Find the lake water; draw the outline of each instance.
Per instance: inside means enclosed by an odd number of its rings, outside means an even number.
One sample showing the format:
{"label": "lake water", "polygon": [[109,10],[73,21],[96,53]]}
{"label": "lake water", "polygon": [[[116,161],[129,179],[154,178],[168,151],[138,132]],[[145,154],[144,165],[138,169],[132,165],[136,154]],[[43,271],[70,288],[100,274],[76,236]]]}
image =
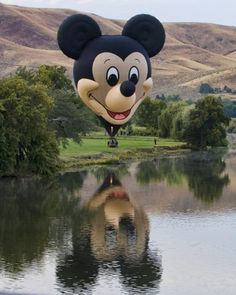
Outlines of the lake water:
{"label": "lake water", "polygon": [[1,179],[0,184],[0,294],[37,294],[41,295],[70,294],[146,294],[175,295],[213,295],[217,294],[236,295],[236,155],[224,155],[218,151],[213,153],[192,153],[184,157],[166,158],[127,164],[111,167],[94,168],[78,172],[71,172],[55,178],[46,180],[14,179]]}

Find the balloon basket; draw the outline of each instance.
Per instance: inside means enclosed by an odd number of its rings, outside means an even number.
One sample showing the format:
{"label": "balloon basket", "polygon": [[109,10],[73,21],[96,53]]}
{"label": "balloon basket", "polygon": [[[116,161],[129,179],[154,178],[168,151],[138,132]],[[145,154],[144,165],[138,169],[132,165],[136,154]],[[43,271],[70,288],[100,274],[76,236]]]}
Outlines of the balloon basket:
{"label": "balloon basket", "polygon": [[107,143],[107,146],[111,148],[115,148],[118,147],[118,142],[116,138],[115,137],[111,137],[111,139],[110,137]]}

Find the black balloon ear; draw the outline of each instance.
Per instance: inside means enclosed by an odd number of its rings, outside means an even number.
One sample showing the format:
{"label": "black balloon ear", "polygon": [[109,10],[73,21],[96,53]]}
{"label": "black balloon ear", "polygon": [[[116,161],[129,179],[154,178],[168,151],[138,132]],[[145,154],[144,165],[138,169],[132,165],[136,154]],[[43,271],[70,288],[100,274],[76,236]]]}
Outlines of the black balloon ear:
{"label": "black balloon ear", "polygon": [[91,17],[85,15],[77,14],[69,17],[64,20],[60,26],[58,32],[57,38],[59,46],[63,53],[69,57],[73,59],[78,59],[83,49],[88,42],[93,39],[97,37],[101,36],[101,31],[98,25]]}
{"label": "black balloon ear", "polygon": [[127,36],[134,39],[140,43],[141,43],[148,53],[149,57],[155,56],[163,48],[165,41],[165,31],[163,26],[158,19],[150,15],[142,14],[143,15],[138,15],[131,18],[125,25],[122,32],[122,35]]}

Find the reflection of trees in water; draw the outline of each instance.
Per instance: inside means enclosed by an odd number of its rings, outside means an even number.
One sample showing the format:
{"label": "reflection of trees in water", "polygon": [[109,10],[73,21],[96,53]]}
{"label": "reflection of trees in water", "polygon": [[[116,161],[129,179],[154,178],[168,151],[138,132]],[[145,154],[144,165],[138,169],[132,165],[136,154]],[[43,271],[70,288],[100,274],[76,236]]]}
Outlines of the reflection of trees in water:
{"label": "reflection of trees in water", "polygon": [[68,192],[73,193],[77,191],[82,187],[84,180],[87,175],[87,173],[86,171],[83,171],[79,172],[69,172],[64,174],[57,179],[57,181],[59,185],[65,191],[66,195]]}
{"label": "reflection of trees in water", "polygon": [[128,290],[133,292],[133,294],[138,294],[138,292],[143,291],[143,294],[147,294],[151,289],[155,290],[155,293],[158,293],[159,285],[162,275],[162,269],[159,260],[154,253],[149,252],[149,250],[146,250],[139,261],[139,263],[130,263],[125,260],[121,259],[120,264],[120,268],[122,276],[122,282]]}
{"label": "reflection of trees in water", "polygon": [[[70,198],[72,191],[78,190],[81,186],[85,175],[82,173],[75,173],[73,174],[66,174],[56,179],[49,181],[43,180],[17,179],[5,179],[0,181],[0,189],[1,193],[0,200],[0,258],[3,262],[1,267],[8,271],[13,272],[23,271],[26,266],[34,261],[39,261],[43,256],[45,251],[50,245],[50,241],[54,241],[58,246],[63,242],[63,237],[59,235],[57,228],[61,226],[60,221],[65,227],[65,217],[68,217],[75,207],[79,200]],[[52,223],[52,217],[57,218]]]}
{"label": "reflection of trees in water", "polygon": [[136,178],[139,183],[143,184],[147,184],[153,182],[158,182],[163,181],[165,180],[169,185],[176,184],[182,184],[183,182],[183,175],[179,172],[178,168],[179,164],[179,159],[177,158],[163,158],[161,159],[155,159],[151,161],[148,161],[142,162],[138,165],[136,173]]}
{"label": "reflection of trees in water", "polygon": [[99,181],[104,181],[105,178],[111,173],[115,173],[118,178],[121,178],[126,175],[129,175],[128,166],[128,164],[118,164],[120,165],[112,166],[103,166],[94,168],[93,170],[93,167],[90,171],[96,178]]}
{"label": "reflection of trees in water", "polygon": [[89,222],[90,218],[88,212],[84,211],[79,211],[72,217],[72,242],[73,248],[71,253],[66,255],[65,258],[61,258],[58,260],[57,271],[57,277],[61,285],[66,289],[68,288],[73,291],[78,291],[74,294],[79,294],[80,291],[87,289],[95,283],[96,278],[98,274],[99,264],[96,258],[92,255],[90,233],[90,226]]}
{"label": "reflection of trees in water", "polygon": [[[105,178],[103,183],[91,199],[86,208],[79,208],[79,191],[86,176],[86,172],[74,173],[69,173],[49,181],[42,180],[16,179],[5,179],[0,181],[0,252],[1,268],[7,271],[14,272],[24,271],[30,264],[40,262],[47,250],[54,245],[61,249],[62,253],[58,258],[57,275],[58,281],[65,291],[92,289],[101,269],[112,269],[119,273],[120,281],[129,291],[138,292],[149,288],[157,290],[161,277],[162,270],[160,262],[156,254],[152,253],[148,246],[149,232],[148,219],[144,211],[136,204],[134,199],[125,191],[115,173],[109,173],[107,169],[92,172],[99,180],[99,173]],[[180,184],[185,180],[196,198],[209,202],[221,197],[224,188],[229,182],[228,174],[224,175],[225,163],[220,155],[207,156],[207,153],[201,157],[201,161],[191,153],[188,158],[160,159],[155,161],[143,162],[138,165],[136,175],[138,181],[142,183],[148,183],[152,181],[166,181],[170,184]],[[64,248],[65,236],[72,229],[72,248],[71,252]],[[128,169],[124,168],[121,174],[126,174]]]}
{"label": "reflection of trees in water", "polygon": [[206,202],[211,202],[218,199],[222,196],[224,187],[228,185],[230,181],[228,174],[223,174],[225,170],[226,166],[221,153],[211,152],[202,152],[204,153],[191,154],[183,158],[169,158],[157,159],[153,161],[148,161],[142,162],[137,166],[136,178],[139,183],[144,184],[152,182],[165,181],[170,185],[178,185],[182,183],[184,179],[188,182],[189,190],[193,192],[193,196]]}
{"label": "reflection of trees in water", "polygon": [[140,291],[153,289],[157,290],[161,277],[162,270],[160,260],[149,248],[148,244],[149,234],[149,225],[147,217],[141,208],[133,204],[127,193],[122,187],[119,180],[112,172],[105,179],[103,183],[89,202],[87,208],[75,214],[72,219],[73,251],[58,262],[57,276],[65,291],[78,293],[84,290],[91,290],[101,269],[108,271],[118,271],[123,286],[136,294]]}
{"label": "reflection of trees in water", "polygon": [[[160,282],[162,270],[160,260],[157,255],[150,250],[148,245],[149,233],[149,225],[147,217],[140,207],[132,203],[127,192],[123,189],[119,180],[114,173],[110,173],[85,208],[79,207],[79,191],[83,183],[86,173],[68,173],[55,179],[48,181],[41,180],[7,179],[0,182],[1,199],[0,214],[0,258],[2,262],[1,268],[8,272],[16,273],[25,271],[31,265],[40,265],[46,251],[55,247],[59,253],[57,263],[56,275],[62,290],[70,292],[85,292],[91,289],[96,281],[100,270],[109,271],[116,271],[119,276],[123,286],[135,294],[142,290],[153,289],[157,290]],[[70,232],[72,232],[72,250],[64,246]]]}
{"label": "reflection of trees in water", "polygon": [[[207,162],[194,162],[185,161],[184,168],[184,172],[187,176],[188,184],[190,191],[192,191],[195,197],[206,202],[212,202],[220,198],[223,193],[224,187],[228,185],[230,181],[228,174],[223,174],[226,166],[224,160],[218,159],[213,161]],[[192,168],[194,164],[194,169]]]}

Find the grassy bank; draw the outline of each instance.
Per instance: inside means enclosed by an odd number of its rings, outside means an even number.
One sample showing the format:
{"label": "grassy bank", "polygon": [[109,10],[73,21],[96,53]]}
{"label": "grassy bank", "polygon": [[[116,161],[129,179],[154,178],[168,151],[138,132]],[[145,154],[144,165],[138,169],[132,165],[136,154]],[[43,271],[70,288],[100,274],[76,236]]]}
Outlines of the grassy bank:
{"label": "grassy bank", "polygon": [[163,154],[176,152],[182,150],[184,147],[184,143],[170,139],[165,139],[157,138],[157,143],[154,147],[154,137],[134,136],[123,136],[118,137],[119,146],[116,148],[111,148],[107,147],[108,137],[101,134],[94,134],[83,139],[81,144],[70,141],[68,146],[64,150],[61,146],[61,158],[63,159],[66,168],[77,168],[85,165],[104,164],[110,164],[119,163],[123,161],[139,159],[149,157],[154,157]]}

